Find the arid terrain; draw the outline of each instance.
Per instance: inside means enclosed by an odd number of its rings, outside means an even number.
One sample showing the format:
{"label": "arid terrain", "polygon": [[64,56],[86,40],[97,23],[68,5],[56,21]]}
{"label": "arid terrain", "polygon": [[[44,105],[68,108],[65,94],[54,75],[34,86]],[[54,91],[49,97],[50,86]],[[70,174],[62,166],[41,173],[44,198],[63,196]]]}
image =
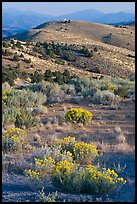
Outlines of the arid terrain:
{"label": "arid terrain", "polygon": [[[128,26],[112,26],[82,21],[53,21],[41,25],[29,31],[12,37],[11,39],[3,40],[3,53],[2,57],[3,77],[3,91],[10,90],[5,97],[3,93],[3,136],[11,128],[21,127],[22,131],[26,131],[26,135],[22,137],[23,143],[22,149],[18,151],[8,151],[3,148],[3,170],[2,174],[3,184],[2,188],[3,192],[3,202],[38,202],[41,200],[38,189],[33,189],[34,184],[24,174],[24,169],[30,169],[31,159],[45,144],[52,145],[68,136],[75,137],[76,141],[83,142],[95,145],[100,155],[95,161],[112,169],[120,163],[121,168],[125,166],[125,170],[121,171],[120,175],[127,181],[123,188],[116,193],[100,196],[89,194],[63,192],[62,190],[56,187],[51,183],[50,178],[46,178],[44,185],[46,192],[46,196],[50,192],[58,192],[58,202],[62,201],[69,202],[135,202],[135,105],[135,29],[134,25]],[[73,108],[81,108],[93,113],[92,119],[88,124],[65,122],[64,115]],[[17,122],[18,115],[22,114],[21,109],[25,112],[24,120],[28,117],[28,123],[36,117],[40,122],[36,125],[30,122],[30,126],[20,125],[19,118]],[[67,75],[63,70],[68,70]],[[27,113],[28,109],[32,112]],[[20,97],[17,92],[21,93]],[[10,109],[13,109],[13,113]]]}

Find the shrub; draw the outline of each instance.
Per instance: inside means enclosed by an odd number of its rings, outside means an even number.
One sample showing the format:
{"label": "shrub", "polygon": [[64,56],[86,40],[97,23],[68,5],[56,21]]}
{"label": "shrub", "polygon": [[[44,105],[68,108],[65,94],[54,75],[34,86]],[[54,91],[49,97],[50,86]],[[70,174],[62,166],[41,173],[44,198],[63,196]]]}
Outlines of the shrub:
{"label": "shrub", "polygon": [[17,114],[21,113],[20,112],[20,108],[12,107],[5,107],[7,108],[3,109],[2,116],[2,126],[8,125],[14,123],[15,123],[16,118]]}
{"label": "shrub", "polygon": [[54,168],[52,179],[53,185],[60,188],[64,191],[76,193],[86,193],[100,195],[111,193],[116,190],[123,186],[126,182],[127,181],[122,178],[118,178],[118,174],[113,170],[102,168],[104,169],[100,170],[96,167],[90,164],[85,167],[80,167],[77,165],[73,165],[75,164],[65,161],[61,161],[56,164]]}
{"label": "shrub", "polygon": [[92,160],[98,155],[97,151],[95,147],[89,144],[80,142],[76,142],[75,139],[69,136],[64,138],[63,140],[59,140],[58,146],[50,145],[52,146],[45,145],[45,147],[39,148],[37,149],[31,159],[31,169],[25,170],[25,174],[29,177],[35,180],[45,179],[46,176],[51,176],[52,182],[55,187],[58,187],[64,191],[76,193],[87,193],[100,195],[101,194],[106,194],[110,193],[123,186],[127,182],[123,178],[119,178],[117,173],[113,170],[107,169],[100,166],[95,166],[90,164],[81,166],[74,161],[75,157],[73,157],[71,152],[63,149],[73,147],[73,154],[77,155],[76,158],[80,156],[84,159],[83,154],[86,158],[92,154]]}
{"label": "shrub", "polygon": [[93,51],[91,50],[90,52],[88,49],[88,47],[87,49],[84,45],[83,48],[79,51],[82,53],[87,57],[92,57],[93,55]]}
{"label": "shrub", "polygon": [[135,81],[135,75],[131,75],[129,78],[130,81]]}
{"label": "shrub", "polygon": [[89,165],[86,166],[85,171],[85,180],[83,186],[84,184],[84,189],[83,191],[87,193],[91,193],[92,192],[94,194],[100,195],[104,194],[111,193],[121,187],[122,187],[122,185],[126,183],[126,182],[127,181],[122,178],[118,178],[118,174],[113,170],[108,169],[104,168],[102,170],[98,170],[100,169],[94,167],[94,166],[89,164]]}
{"label": "shrub", "polygon": [[21,43],[22,42],[17,41],[16,45],[19,49],[23,49],[23,47]]}
{"label": "shrub", "polygon": [[42,81],[37,84],[33,84],[32,86],[28,86],[29,89],[33,91],[41,92],[46,95],[44,96],[47,97],[47,102],[57,102],[61,101],[64,97],[63,92],[60,87],[61,86],[56,83],[53,83]]}
{"label": "shrub", "polygon": [[3,50],[2,48],[2,55],[7,56],[8,56],[12,55],[12,51],[11,53],[8,49]]}
{"label": "shrub", "polygon": [[46,96],[41,93],[33,93],[32,91],[24,90],[17,90],[7,91],[7,90],[3,92],[3,98],[2,102],[3,106],[2,121],[3,126],[8,124],[9,123],[16,123],[16,126],[19,127],[24,127],[22,126],[29,127],[35,126],[40,123],[39,122],[38,118],[32,116],[31,114],[32,113],[27,111],[28,108],[37,107],[45,102]]}
{"label": "shrub", "polygon": [[2,92],[2,103],[3,105],[7,105],[8,99],[9,95],[10,97],[11,91],[12,90],[6,90]]}
{"label": "shrub", "polygon": [[59,196],[57,191],[55,192],[50,193],[50,191],[47,196],[44,191],[44,186],[40,192],[39,191],[40,197],[41,202],[61,202],[57,199],[59,199]]}
{"label": "shrub", "polygon": [[94,49],[94,52],[98,52],[98,48],[96,46]]}
{"label": "shrub", "polygon": [[31,58],[27,59],[24,59],[25,62],[30,64],[31,62]]}
{"label": "shrub", "polygon": [[75,86],[70,84],[65,84],[61,86],[61,91],[62,89],[65,94],[69,94],[74,95],[76,93],[75,88]]}
{"label": "shrub", "polygon": [[43,78],[44,78],[42,74],[41,74],[37,71],[36,70],[31,78],[31,82],[34,83],[36,82],[37,83],[43,80]]}
{"label": "shrub", "polygon": [[20,60],[18,55],[14,55],[13,57],[13,61],[18,61],[16,62],[20,61]]}
{"label": "shrub", "polygon": [[45,158],[50,157],[56,161],[54,162],[56,162],[64,160],[73,161],[72,155],[73,154],[69,152],[71,151],[63,150],[61,146],[62,145],[55,146],[57,145],[52,144],[52,145],[45,144],[43,147],[39,148],[36,149],[32,154],[31,159],[30,157],[30,162],[33,162],[35,157],[39,159],[45,159],[43,158],[47,157]]}
{"label": "shrub", "polygon": [[48,79],[53,77],[53,74],[51,70],[46,70],[44,74],[44,78],[47,82],[48,80]]}
{"label": "shrub", "polygon": [[11,87],[9,83],[8,82],[4,82],[2,85],[2,92],[6,91],[7,90],[11,91]]}
{"label": "shrub", "polygon": [[75,137],[67,136],[68,137],[64,137],[62,140],[58,139],[57,141],[57,145],[61,145],[62,150],[70,151],[74,156],[73,149],[74,143],[76,142],[75,139]]}
{"label": "shrub", "polygon": [[82,164],[90,163],[94,161],[94,159],[98,156],[98,152],[95,146],[91,144],[83,142],[77,142],[75,139],[75,137],[68,136],[66,137],[62,138],[64,139],[59,139],[56,141],[56,145],[61,145],[62,150],[65,150],[71,152],[73,156],[73,160],[75,160],[75,162]]}
{"label": "shrub", "polygon": [[67,190],[65,189],[69,190],[70,183],[69,185],[70,181],[71,182],[69,178],[69,175],[75,166],[73,162],[70,162],[66,160],[61,161],[57,162],[54,168],[53,173],[52,179],[53,185],[54,185],[62,189]]}
{"label": "shrub", "polygon": [[4,82],[8,82],[11,86],[12,85],[14,84],[14,80],[18,77],[18,71],[17,70],[12,68],[12,70],[10,70],[10,69],[6,67],[2,67],[2,80],[3,84]]}
{"label": "shrub", "polygon": [[3,41],[2,44],[3,47],[8,48],[9,47],[9,43],[5,41]]}
{"label": "shrub", "polygon": [[39,93],[34,92],[27,90],[13,90],[10,94],[9,98],[8,96],[7,106],[24,107],[22,108],[38,106],[44,103],[45,101],[46,103],[46,96],[43,94],[39,92]]}
{"label": "shrub", "polygon": [[114,84],[110,83],[106,83],[105,85],[101,87],[101,90],[111,90],[113,91],[118,87]]}
{"label": "shrub", "polygon": [[31,168],[26,169],[24,172],[26,176],[34,180],[38,180],[38,181],[43,178],[43,179],[48,177],[51,176],[52,176],[54,169],[56,163],[63,161],[67,161],[71,163],[73,159],[72,158],[72,154],[68,151],[62,151],[60,146],[48,146],[46,143],[45,147],[39,148],[36,151],[35,149],[35,153],[31,156],[30,160],[31,164]]}
{"label": "shrub", "polygon": [[22,141],[22,136],[26,134],[26,132],[19,128],[12,128],[8,130],[3,136],[3,141],[2,139],[3,146],[3,150],[4,152],[13,151],[18,151],[22,149],[23,139]]}
{"label": "shrub", "polygon": [[15,122],[15,126],[19,128],[23,128],[24,127],[28,128],[33,127],[39,125],[40,122],[38,118],[33,116],[28,112],[23,110],[20,114],[17,114]]}
{"label": "shrub", "polygon": [[65,115],[64,117],[66,121],[72,122],[75,123],[81,123],[86,124],[90,122],[92,118],[92,116],[93,116],[91,112],[88,111],[81,108],[73,108],[69,110],[68,110]]}
{"label": "shrub", "polygon": [[131,93],[129,92],[135,92],[132,90],[130,90],[130,86],[128,84],[127,86],[123,86],[119,87],[116,89],[114,91],[115,94],[123,98],[129,97],[127,96]]}
{"label": "shrub", "polygon": [[24,171],[25,175],[33,179],[39,180],[40,178],[44,178],[45,176],[50,174],[52,171],[54,167],[55,163],[54,159],[51,158],[53,157],[48,156],[50,157],[44,157],[43,159],[35,158],[34,159],[35,170],[31,169],[26,170]]}
{"label": "shrub", "polygon": [[115,95],[115,94],[108,90],[103,90],[105,91],[97,91],[93,96],[92,100],[94,103],[106,105],[112,105],[110,104],[115,103],[120,100],[120,97]]}
{"label": "shrub", "polygon": [[24,58],[24,56],[22,52],[20,55],[21,58]]}
{"label": "shrub", "polygon": [[94,159],[98,156],[98,152],[95,146],[88,143],[82,142],[75,142],[73,147],[74,159],[79,163],[84,163],[84,164],[93,162]]}

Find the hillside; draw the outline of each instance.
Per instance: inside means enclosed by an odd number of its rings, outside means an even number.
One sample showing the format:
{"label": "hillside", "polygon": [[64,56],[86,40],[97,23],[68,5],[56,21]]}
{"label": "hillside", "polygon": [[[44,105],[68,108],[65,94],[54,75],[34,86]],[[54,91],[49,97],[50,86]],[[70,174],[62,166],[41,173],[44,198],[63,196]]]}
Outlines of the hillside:
{"label": "hillside", "polygon": [[[71,21],[66,23],[62,21],[51,21],[43,24],[27,32],[22,33],[14,36],[16,39],[24,41],[29,40],[33,41],[32,45],[27,48],[31,53],[35,46],[36,42],[50,42],[54,41],[54,43],[64,44],[64,48],[60,47],[62,49],[67,49],[62,52],[72,55],[73,60],[65,60],[67,65],[69,62],[69,70],[73,69],[75,74],[81,73],[90,76],[93,72],[97,73],[112,76],[118,76],[124,78],[126,78],[135,73],[135,51],[134,53],[135,45],[135,27],[116,27],[83,21]],[[51,69],[57,69],[61,66],[64,70],[63,65],[54,64],[54,60],[48,62],[32,55],[26,52],[26,57],[31,58],[34,66],[33,70],[38,69],[42,71],[42,73],[50,62]],[[93,57],[85,57],[79,53],[83,45],[90,51],[94,51],[95,48],[97,52],[93,52]],[[58,60],[64,60],[61,55],[56,55]],[[22,50],[19,51],[11,49],[9,50],[14,53],[18,51],[20,55]],[[2,62],[8,64],[8,58],[4,58],[6,59]],[[68,47],[68,49],[65,48],[65,43]],[[69,48],[71,44],[71,49]]]}
{"label": "hillside", "polygon": [[[77,43],[75,39],[79,40],[80,45],[81,44],[85,44],[86,39],[87,41],[91,40],[99,42],[103,42],[119,47],[126,48],[133,51],[135,50],[135,28],[126,26],[124,27],[117,27],[101,24],[91,22],[83,21],[70,21],[70,23],[65,23],[62,21],[52,21],[43,24],[34,28],[27,32],[22,33],[15,36],[12,36],[20,40],[26,40],[30,39],[33,41],[38,41],[43,42],[46,40],[50,41],[51,40],[52,40],[65,43]],[[51,39],[52,35],[54,30],[54,39]]]}

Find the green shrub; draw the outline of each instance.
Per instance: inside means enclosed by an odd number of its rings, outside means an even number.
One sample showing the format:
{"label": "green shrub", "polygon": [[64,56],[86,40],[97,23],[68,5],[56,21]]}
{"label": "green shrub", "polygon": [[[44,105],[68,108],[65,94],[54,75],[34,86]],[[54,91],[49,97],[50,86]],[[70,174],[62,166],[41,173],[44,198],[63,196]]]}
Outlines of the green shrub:
{"label": "green shrub", "polygon": [[4,41],[3,40],[2,45],[3,47],[8,48],[9,46],[8,42]]}
{"label": "green shrub", "polygon": [[65,94],[69,94],[74,95],[76,93],[75,88],[75,86],[70,84],[65,84],[61,86],[61,91],[62,89]]}
{"label": "green shrub", "polygon": [[16,116],[15,125],[15,127],[22,128],[24,127],[28,128],[33,127],[39,125],[40,122],[38,118],[31,115],[31,113],[23,110],[24,111],[20,111],[22,112]]}
{"label": "green shrub", "polygon": [[92,118],[92,116],[93,116],[91,112],[88,111],[81,108],[73,108],[69,110],[68,110],[65,115],[64,117],[67,122],[80,123],[86,124],[90,122]]}
{"label": "green shrub", "polygon": [[44,78],[42,74],[41,74],[37,71],[36,70],[31,78],[31,82],[34,83],[36,82],[37,83],[43,80],[43,78]]}
{"label": "green shrub", "polygon": [[120,97],[115,95],[114,93],[108,90],[103,90],[105,91],[97,91],[93,96],[92,101],[97,104],[110,105],[119,101],[120,99]]}
{"label": "green shrub", "polygon": [[108,194],[113,192],[122,187],[126,182],[123,178],[119,178],[117,173],[114,172],[114,170],[106,169],[99,170],[98,168],[92,165],[88,165],[85,167],[79,167],[70,162],[66,161],[60,161],[55,165],[52,178],[53,185],[60,188],[64,191],[76,193],[86,193],[94,195],[99,195]]}
{"label": "green shrub", "polygon": [[7,82],[11,85],[15,84],[14,83],[14,81],[18,76],[18,71],[14,68],[13,67],[11,71],[10,69],[6,67],[2,67],[2,83]]}
{"label": "green shrub", "polygon": [[26,135],[26,132],[19,128],[12,128],[10,129],[3,135],[2,144],[3,145],[2,148],[4,152],[15,151],[13,152],[18,151],[22,150],[22,146],[23,142],[22,137],[25,133]]}
{"label": "green shrub", "polygon": [[9,83],[8,82],[4,82],[2,85],[2,92],[6,91],[7,90],[11,91],[11,87]]}
{"label": "green shrub", "polygon": [[98,52],[98,48],[96,46],[94,49],[94,52]]}
{"label": "green shrub", "polygon": [[8,106],[23,107],[21,108],[32,107],[36,107],[44,103],[45,101],[46,103],[46,96],[43,94],[39,92],[39,93],[34,92],[27,90],[13,90],[8,98],[7,105]]}
{"label": "green shrub", "polygon": [[12,51],[11,53],[8,49],[3,50],[5,49],[2,49],[2,55],[7,56],[11,56],[12,55]]}
{"label": "green shrub", "polygon": [[20,55],[21,58],[24,58],[24,56],[22,52]]}
{"label": "green shrub", "polygon": [[87,49],[84,45],[83,48],[79,51],[82,53],[87,57],[92,57],[93,55],[93,51],[91,50],[90,52],[88,49],[88,47]]}
{"label": "green shrub", "polygon": [[17,114],[21,113],[20,112],[20,108],[12,107],[8,107],[5,109],[4,107],[2,114],[2,126],[5,126],[10,124],[15,123],[16,118]]}
{"label": "green shrub", "polygon": [[21,43],[22,42],[17,41],[16,45],[19,49],[23,49],[23,47]]}
{"label": "green shrub", "polygon": [[55,192],[50,192],[52,193],[49,192],[47,196],[44,191],[44,186],[40,192],[39,191],[40,197],[41,202],[61,202],[57,199],[59,199],[59,196],[57,191]]}
{"label": "green shrub", "polygon": [[128,86],[120,86],[122,87],[118,87],[118,88],[114,90],[115,95],[117,95],[123,98],[126,98],[127,97],[129,92],[130,92],[130,87]]}
{"label": "green shrub", "polygon": [[16,62],[20,61],[20,59],[18,55],[14,55],[13,60],[14,61],[18,61]]}
{"label": "green shrub", "polygon": [[31,62],[31,58],[27,59],[24,59],[25,62],[30,64]]}

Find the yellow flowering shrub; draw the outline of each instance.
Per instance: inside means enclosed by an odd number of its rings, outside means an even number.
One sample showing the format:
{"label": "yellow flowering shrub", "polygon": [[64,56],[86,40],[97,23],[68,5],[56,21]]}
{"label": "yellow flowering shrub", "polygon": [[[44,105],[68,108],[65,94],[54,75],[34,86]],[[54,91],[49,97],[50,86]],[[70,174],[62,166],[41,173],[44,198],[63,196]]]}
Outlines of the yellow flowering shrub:
{"label": "yellow flowering shrub", "polygon": [[98,151],[94,145],[88,143],[82,142],[75,142],[73,147],[74,159],[79,163],[91,163],[95,158],[96,157],[98,156]]}
{"label": "yellow flowering shrub", "polygon": [[92,118],[93,114],[90,112],[84,109],[80,108],[73,108],[69,110],[68,110],[65,115],[64,117],[67,122],[80,123],[86,124],[90,122]]}
{"label": "yellow flowering shrub", "polygon": [[59,139],[56,144],[61,146],[62,151],[66,151],[71,153],[71,157],[78,163],[84,164],[91,163],[98,155],[98,151],[94,145],[88,143],[76,141],[75,138],[75,137],[68,136],[66,137],[62,138],[64,139]]}
{"label": "yellow flowering shrub", "polygon": [[127,181],[122,178],[118,178],[118,174],[113,170],[108,169],[104,168],[103,167],[102,171],[99,170],[92,165],[90,165],[90,164],[85,167],[85,176],[84,191],[89,193],[92,192],[94,194],[105,194],[111,192],[115,190],[119,187],[122,187],[126,182]]}
{"label": "yellow flowering shrub", "polygon": [[111,193],[113,191],[123,186],[126,182],[127,181],[122,178],[118,178],[118,174],[113,170],[108,169],[103,170],[99,170],[98,167],[90,164],[84,167],[85,166],[80,166],[73,163],[71,163],[67,161],[62,161],[58,163],[55,166],[52,177],[53,184],[57,187],[61,188],[64,191],[79,193],[84,193],[95,194],[99,195]]}
{"label": "yellow flowering shrub", "polygon": [[24,170],[25,175],[30,178],[34,180],[40,180],[38,179],[42,178],[41,173],[37,171],[31,170],[33,169],[27,169],[29,170]]}
{"label": "yellow flowering shrub", "polygon": [[53,169],[55,164],[55,160],[50,156],[46,158],[45,156],[44,159],[34,158],[35,162],[35,167],[40,173],[41,171],[41,176],[44,177],[48,174],[50,174],[51,173]]}
{"label": "yellow flowering shrub", "polygon": [[[85,193],[101,195],[110,193],[122,187],[126,182],[125,178],[120,178],[117,173],[113,170],[99,167],[92,164],[91,163],[98,154],[96,147],[94,145],[83,142],[77,142],[74,137],[69,136],[63,138],[58,145],[61,146],[54,146],[50,147],[46,145],[44,149],[44,156],[38,158],[34,156],[34,164],[29,169],[24,171],[25,175],[34,180],[38,181],[42,181],[46,176],[50,176],[53,185],[60,188],[64,191],[76,193]],[[72,148],[72,152],[62,148],[62,145],[66,145],[66,149],[70,143]]]}
{"label": "yellow flowering shrub", "polygon": [[111,83],[109,83],[105,84],[102,88],[104,90],[110,90],[114,91],[117,87],[116,85]]}
{"label": "yellow flowering shrub", "polygon": [[11,91],[12,90],[6,90],[2,92],[2,105],[6,105],[7,103],[8,96],[10,95]]}
{"label": "yellow flowering shrub", "polygon": [[73,154],[73,146],[75,142],[76,142],[75,137],[67,136],[68,137],[64,137],[64,138],[59,140],[58,143],[59,144],[60,144],[62,149],[70,152]]}
{"label": "yellow flowering shrub", "polygon": [[56,185],[54,186],[64,189],[62,190],[67,190],[65,189],[69,190],[70,183],[72,182],[71,179],[71,174],[73,171],[75,167],[75,164],[72,162],[65,160],[57,162],[55,166],[53,171],[52,178],[53,185]]}
{"label": "yellow flowering shrub", "polygon": [[74,166],[73,162],[67,161],[68,160],[64,160],[57,162],[54,168],[53,174],[59,173],[63,173],[61,174],[64,175],[68,173],[72,170]]}
{"label": "yellow flowering shrub", "polygon": [[34,167],[30,169],[30,167],[28,170],[24,170],[25,175],[30,178],[34,180],[38,180],[43,178],[50,174],[53,170],[55,163],[54,159],[53,158],[49,156],[49,157],[46,158],[45,156],[43,159],[36,158],[35,156],[34,160],[35,164],[34,162]]}
{"label": "yellow flowering shrub", "polygon": [[3,151],[15,151],[20,150],[22,149],[23,139],[22,141],[22,136],[26,134],[27,133],[23,130],[19,128],[12,128],[8,130],[7,131],[3,136],[3,141],[2,139],[3,147]]}

